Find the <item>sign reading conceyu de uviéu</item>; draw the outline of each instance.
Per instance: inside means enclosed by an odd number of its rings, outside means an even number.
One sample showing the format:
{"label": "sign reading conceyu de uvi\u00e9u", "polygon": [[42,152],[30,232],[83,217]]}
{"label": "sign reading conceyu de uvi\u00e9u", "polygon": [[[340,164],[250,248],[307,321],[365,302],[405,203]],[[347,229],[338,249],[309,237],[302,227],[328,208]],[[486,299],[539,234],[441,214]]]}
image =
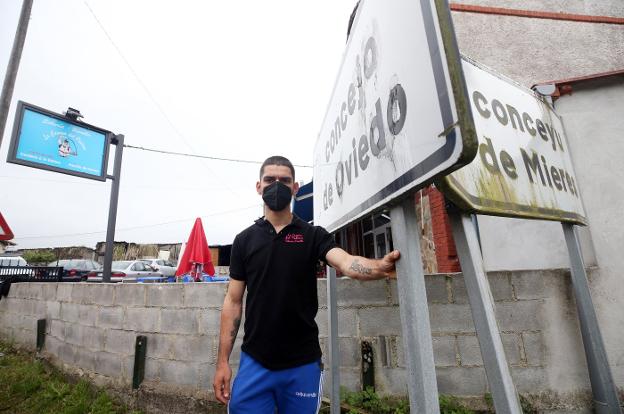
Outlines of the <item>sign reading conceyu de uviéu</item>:
{"label": "sign reading conceyu de uvi\u00e9u", "polygon": [[[450,23],[438,19],[433,2],[365,0],[360,3],[333,92],[315,148],[314,161],[314,223],[333,231],[380,207],[431,179],[470,162],[476,153],[476,140],[463,83],[459,58]],[[451,33],[443,44],[441,34],[444,30]]]}
{"label": "sign reading conceyu de uvi\u00e9u", "polygon": [[479,142],[478,154],[473,162],[439,181],[437,185],[449,199],[463,209],[481,214],[563,221],[578,224],[586,224],[585,214],[562,122],[551,106],[534,92],[476,63],[464,58],[462,63]]}

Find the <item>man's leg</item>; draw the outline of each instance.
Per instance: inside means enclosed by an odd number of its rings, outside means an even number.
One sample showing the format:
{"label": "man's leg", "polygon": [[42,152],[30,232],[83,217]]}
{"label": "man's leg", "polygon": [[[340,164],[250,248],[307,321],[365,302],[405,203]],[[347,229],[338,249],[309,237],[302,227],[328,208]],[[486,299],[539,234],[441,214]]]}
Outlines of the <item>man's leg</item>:
{"label": "man's leg", "polygon": [[241,352],[240,366],[232,387],[231,399],[228,405],[228,414],[274,414],[275,406],[275,397],[273,392],[274,380],[272,373],[243,352]]}
{"label": "man's leg", "polygon": [[281,387],[276,390],[277,402],[278,410],[279,414],[317,414],[321,404],[323,379],[320,361],[285,370],[279,371]]}

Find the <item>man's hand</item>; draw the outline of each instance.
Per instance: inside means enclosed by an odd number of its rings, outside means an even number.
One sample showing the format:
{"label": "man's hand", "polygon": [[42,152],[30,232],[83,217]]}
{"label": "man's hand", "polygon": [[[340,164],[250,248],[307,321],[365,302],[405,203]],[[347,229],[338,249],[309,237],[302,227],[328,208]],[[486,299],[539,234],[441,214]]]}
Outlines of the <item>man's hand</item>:
{"label": "man's hand", "polygon": [[375,280],[385,278],[396,278],[396,272],[395,263],[400,257],[400,252],[397,250],[390,252],[381,259],[370,259],[358,256],[352,256],[340,248],[336,247],[330,250],[326,255],[326,259],[331,266],[339,270],[342,274],[357,280]]}
{"label": "man's hand", "polygon": [[385,255],[380,261],[379,266],[379,271],[384,277],[396,279],[396,270],[395,263],[400,257],[400,253],[397,249]]}
{"label": "man's hand", "polygon": [[228,363],[222,363],[217,365],[216,371],[213,384],[213,387],[216,399],[220,402],[224,404],[228,404],[230,397],[230,383],[232,375],[232,370]]}

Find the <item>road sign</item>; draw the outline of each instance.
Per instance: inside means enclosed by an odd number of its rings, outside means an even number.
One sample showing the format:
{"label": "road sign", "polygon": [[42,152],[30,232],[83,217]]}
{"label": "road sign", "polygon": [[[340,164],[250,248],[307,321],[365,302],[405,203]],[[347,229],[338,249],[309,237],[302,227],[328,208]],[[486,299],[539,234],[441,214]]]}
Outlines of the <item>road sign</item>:
{"label": "road sign", "polygon": [[562,122],[550,105],[532,91],[482,66],[464,59],[462,64],[472,108],[479,144],[478,154],[472,163],[443,178],[437,185],[449,199],[465,211],[472,211],[481,214],[554,220],[582,224],[587,224],[577,181],[574,172]]}
{"label": "road sign", "polygon": [[1,213],[0,214],[0,240],[5,241],[10,240],[14,238],[14,235]]}
{"label": "road sign", "polygon": [[333,231],[401,196],[431,180],[471,161],[476,153],[476,139],[464,86],[459,56],[447,7],[442,1],[437,12],[434,2],[364,0],[360,3],[338,76],[315,148],[314,167],[314,223]]}
{"label": "road sign", "polygon": [[27,103],[19,101],[8,155],[7,162],[103,181],[106,181],[106,171],[111,133],[107,131]]}

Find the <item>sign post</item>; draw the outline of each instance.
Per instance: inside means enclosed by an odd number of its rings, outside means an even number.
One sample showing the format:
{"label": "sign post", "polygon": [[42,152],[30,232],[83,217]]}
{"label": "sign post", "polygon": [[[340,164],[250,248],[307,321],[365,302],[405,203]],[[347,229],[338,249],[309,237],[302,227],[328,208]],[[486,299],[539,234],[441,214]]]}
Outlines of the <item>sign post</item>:
{"label": "sign post", "polygon": [[451,18],[446,1],[426,1],[397,0],[389,3],[381,0],[362,0],[359,4],[341,66],[315,148],[314,167],[314,223],[332,232],[368,214],[393,204],[391,212],[394,243],[403,256],[397,263],[399,298],[403,337],[408,366],[408,388],[411,410],[415,413],[439,413],[439,406],[425,286],[412,194],[428,182],[470,162],[476,154],[476,140]]}
{"label": "sign post", "polygon": [[109,175],[106,177],[112,180],[111,189],[107,229],[105,255],[103,267],[103,274],[102,283],[110,283],[111,277],[114,248],[114,241],[117,212],[119,188],[120,184],[121,166],[123,151],[124,135],[115,135],[110,142],[116,146],[115,153],[115,157],[112,176]]}
{"label": "sign post", "polygon": [[394,243],[401,248],[401,260],[397,261],[397,285],[404,350],[406,357],[408,389],[411,413],[439,413],[439,403],[432,344],[432,340],[422,260],[420,247],[419,232],[414,204],[411,198],[406,198],[403,203],[392,208],[391,213],[391,224]]}
{"label": "sign post", "polygon": [[[558,221],[562,223],[571,263],[572,279],[587,362],[597,412],[621,413],[621,409],[592,301],[574,225],[587,223],[581,197],[575,176],[562,122],[548,102],[533,92],[465,58],[463,67],[474,116],[476,130],[480,140],[478,155],[471,164],[445,177],[436,184],[453,203],[463,211],[489,215]],[[452,225],[487,374],[497,412],[517,412],[517,400],[512,394],[512,384],[493,313],[492,300],[473,228],[466,214],[451,212]]]}
{"label": "sign post", "polygon": [[459,258],[477,334],[496,413],[522,413],[522,411],[509,369],[506,358],[496,319],[491,291],[484,268],[477,237],[473,222],[469,215],[456,212],[449,212],[453,234]]}
{"label": "sign post", "polygon": [[600,414],[613,413],[617,414],[622,412],[618,396],[618,392],[611,371],[590,292],[579,242],[575,227],[569,223],[562,223],[565,238],[571,262],[571,280],[575,296],[581,331],[593,394],[594,404],[596,412]]}
{"label": "sign post", "polygon": [[330,410],[330,414],[340,414],[340,375],[339,371],[340,363],[338,337],[338,317],[337,298],[336,293],[337,289],[336,284],[336,270],[328,265],[326,269],[327,285],[327,296],[329,337],[329,355],[331,371]]}

